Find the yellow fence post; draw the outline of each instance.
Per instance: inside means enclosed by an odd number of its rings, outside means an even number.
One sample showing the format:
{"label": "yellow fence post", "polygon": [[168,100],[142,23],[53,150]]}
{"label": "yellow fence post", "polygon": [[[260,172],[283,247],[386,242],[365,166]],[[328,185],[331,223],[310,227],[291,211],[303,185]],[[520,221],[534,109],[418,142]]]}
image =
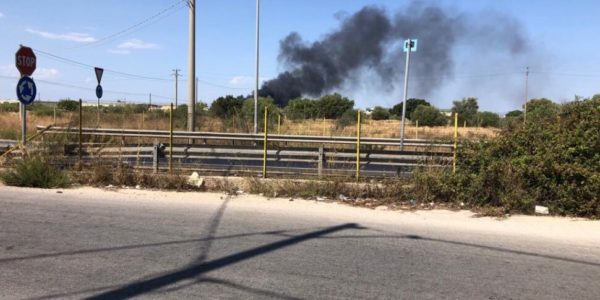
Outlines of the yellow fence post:
{"label": "yellow fence post", "polygon": [[357,119],[357,135],[356,156],[356,180],[359,181],[360,177],[360,148],[361,128],[361,114],[360,110],[358,110]]}
{"label": "yellow fence post", "polygon": [[453,174],[455,174],[456,170],[457,149],[458,133],[458,113],[455,113],[454,117],[454,138],[453,157]]}
{"label": "yellow fence post", "polygon": [[170,108],[170,123],[169,146],[169,171],[171,175],[173,172],[173,166],[172,162],[173,156],[173,103],[171,103]]}
{"label": "yellow fence post", "polygon": [[265,106],[264,119],[264,143],[263,160],[263,164],[262,177],[265,178],[267,177],[267,151],[268,131],[268,108],[269,107]]}

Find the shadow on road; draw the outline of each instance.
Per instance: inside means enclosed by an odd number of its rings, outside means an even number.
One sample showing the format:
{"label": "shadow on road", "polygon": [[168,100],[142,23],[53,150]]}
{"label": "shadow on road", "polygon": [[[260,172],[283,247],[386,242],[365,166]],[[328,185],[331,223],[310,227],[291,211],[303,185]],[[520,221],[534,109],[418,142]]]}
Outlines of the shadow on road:
{"label": "shadow on road", "polygon": [[277,250],[297,244],[311,239],[315,239],[325,235],[344,230],[353,229],[363,229],[355,223],[349,223],[341,225],[327,228],[322,230],[310,232],[302,235],[292,237],[279,241],[247,250],[218,259],[193,265],[148,279],[128,284],[122,287],[93,296],[86,299],[125,299],[151,292],[187,279],[191,279],[208,272],[212,271]]}

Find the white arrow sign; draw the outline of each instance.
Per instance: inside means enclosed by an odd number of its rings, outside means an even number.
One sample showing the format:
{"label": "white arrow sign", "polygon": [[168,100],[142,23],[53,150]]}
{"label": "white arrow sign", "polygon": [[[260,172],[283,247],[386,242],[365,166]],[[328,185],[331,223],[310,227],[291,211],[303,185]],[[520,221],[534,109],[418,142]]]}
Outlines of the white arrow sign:
{"label": "white arrow sign", "polygon": [[99,84],[100,84],[104,70],[101,68],[95,67],[95,72],[98,83]]}

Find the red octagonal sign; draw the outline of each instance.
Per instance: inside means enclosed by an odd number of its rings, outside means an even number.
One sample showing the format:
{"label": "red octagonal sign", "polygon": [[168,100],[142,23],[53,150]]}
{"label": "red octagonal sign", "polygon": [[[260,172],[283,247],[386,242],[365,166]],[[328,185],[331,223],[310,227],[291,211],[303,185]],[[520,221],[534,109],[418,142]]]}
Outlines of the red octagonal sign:
{"label": "red octagonal sign", "polygon": [[16,53],[16,66],[22,76],[31,76],[36,68],[36,57],[32,49],[28,47],[22,46]]}

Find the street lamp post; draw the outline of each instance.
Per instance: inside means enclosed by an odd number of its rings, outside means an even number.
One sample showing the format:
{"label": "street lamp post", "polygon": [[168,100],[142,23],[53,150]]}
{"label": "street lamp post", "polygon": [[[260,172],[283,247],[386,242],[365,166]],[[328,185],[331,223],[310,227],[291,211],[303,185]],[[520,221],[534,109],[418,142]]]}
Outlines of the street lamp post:
{"label": "street lamp post", "polygon": [[256,0],[256,66],[254,98],[254,134],[257,134],[258,126],[257,116],[258,116],[257,109],[258,111],[258,99],[259,77],[259,37],[260,29],[259,31],[260,21],[260,0]]}

